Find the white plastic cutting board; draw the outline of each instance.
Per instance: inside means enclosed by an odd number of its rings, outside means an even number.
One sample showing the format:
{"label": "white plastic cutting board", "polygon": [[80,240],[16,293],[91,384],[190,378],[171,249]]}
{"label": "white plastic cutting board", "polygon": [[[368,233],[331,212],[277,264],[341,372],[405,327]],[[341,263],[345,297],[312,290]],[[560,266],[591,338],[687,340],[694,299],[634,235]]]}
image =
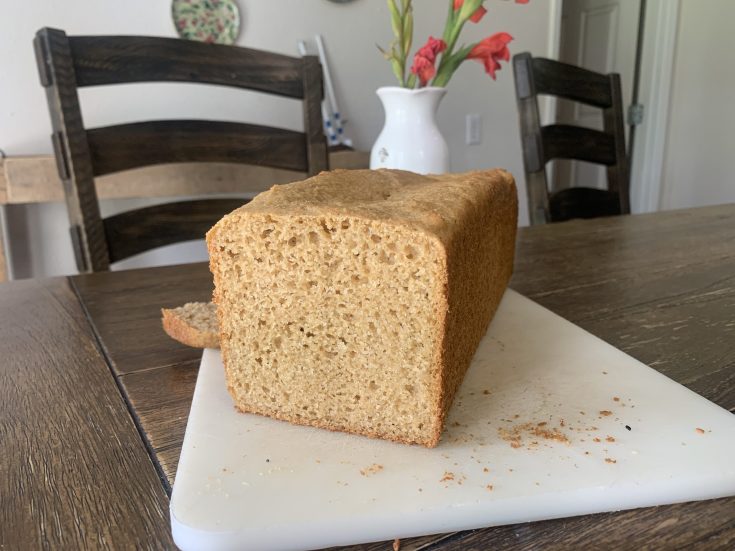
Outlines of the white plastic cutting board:
{"label": "white plastic cutting board", "polygon": [[735,416],[517,293],[508,290],[452,407],[446,430],[437,449],[427,449],[304,427],[236,412],[226,391],[219,351],[204,351],[173,491],[170,511],[175,542],[183,549],[305,549],[423,535],[464,529],[734,495],[735,487]]}

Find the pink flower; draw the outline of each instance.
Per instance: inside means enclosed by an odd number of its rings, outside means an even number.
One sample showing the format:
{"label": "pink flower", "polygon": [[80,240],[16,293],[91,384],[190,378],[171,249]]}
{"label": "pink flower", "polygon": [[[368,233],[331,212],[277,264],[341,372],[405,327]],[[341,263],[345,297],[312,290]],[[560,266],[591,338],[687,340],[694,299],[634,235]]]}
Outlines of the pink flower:
{"label": "pink flower", "polygon": [[445,50],[447,46],[443,40],[434,38],[430,36],[426,44],[419,49],[415,55],[413,64],[411,68],[411,72],[419,77],[421,86],[425,86],[429,80],[433,78],[436,73],[435,63],[437,55]]}
{"label": "pink flower", "polygon": [[495,81],[496,78],[496,71],[501,69],[500,61],[510,61],[510,52],[507,45],[514,38],[509,34],[504,32],[500,32],[484,39],[475,45],[468,55],[466,59],[474,59],[484,64],[485,70]]}
{"label": "pink flower", "polygon": [[[477,8],[477,10],[470,16],[470,20],[475,23],[478,23],[483,17],[487,13],[487,9],[482,5]],[[454,11],[460,10],[465,0],[454,0]],[[525,0],[526,2],[529,0]]]}

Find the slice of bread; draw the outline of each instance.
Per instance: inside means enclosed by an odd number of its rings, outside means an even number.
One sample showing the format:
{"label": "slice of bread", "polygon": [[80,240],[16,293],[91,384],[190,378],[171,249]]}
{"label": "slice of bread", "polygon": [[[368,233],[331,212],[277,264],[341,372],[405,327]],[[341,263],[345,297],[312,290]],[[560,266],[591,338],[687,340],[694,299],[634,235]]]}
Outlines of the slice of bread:
{"label": "slice of bread", "polygon": [[423,177],[406,171],[332,171],[301,182],[277,186],[220,220],[207,236],[228,389],[239,409],[297,423],[432,447],[438,443],[448,409],[501,298],[512,271],[517,219],[517,195],[512,176],[500,170]]}
{"label": "slice of bread", "polygon": [[162,324],[165,331],[172,338],[186,345],[197,348],[219,348],[219,334],[217,324],[216,306],[212,303],[192,302],[173,309],[162,309]]}

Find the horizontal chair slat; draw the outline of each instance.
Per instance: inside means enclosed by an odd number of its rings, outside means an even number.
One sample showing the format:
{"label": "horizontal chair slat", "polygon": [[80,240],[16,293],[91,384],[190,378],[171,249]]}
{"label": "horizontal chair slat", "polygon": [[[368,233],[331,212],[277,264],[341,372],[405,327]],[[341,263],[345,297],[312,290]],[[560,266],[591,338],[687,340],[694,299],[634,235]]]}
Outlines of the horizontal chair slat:
{"label": "horizontal chair slat", "polygon": [[139,167],[159,164],[181,162],[230,162],[251,164],[304,172],[308,170],[304,133],[243,123],[196,120],[162,121],[141,122],[91,129],[87,133],[94,174],[98,176]]}
{"label": "horizontal chair slat", "polygon": [[612,107],[612,98],[610,90],[610,81],[608,75],[603,75],[575,66],[561,63],[542,58],[534,58],[532,62],[534,71],[534,84],[536,93],[556,96],[602,108]]}
{"label": "horizontal chair slat", "polygon": [[134,43],[126,36],[78,36],[69,38],[76,76],[76,82],[78,87],[122,83],[162,81],[207,83],[251,89],[294,98],[303,98],[302,59],[253,49],[157,37],[136,37]]}
{"label": "horizontal chair slat", "polygon": [[210,199],[208,200],[182,201],[143,208],[120,213],[107,218],[103,221],[111,262],[116,262],[151,249],[183,241],[203,239],[206,233],[221,217],[247,203],[249,199]]}
{"label": "horizontal chair slat", "polygon": [[544,150],[545,162],[555,159],[573,159],[606,165],[610,166],[616,164],[615,141],[613,136],[596,130],[568,125],[550,125],[541,128],[542,139],[544,144]]}

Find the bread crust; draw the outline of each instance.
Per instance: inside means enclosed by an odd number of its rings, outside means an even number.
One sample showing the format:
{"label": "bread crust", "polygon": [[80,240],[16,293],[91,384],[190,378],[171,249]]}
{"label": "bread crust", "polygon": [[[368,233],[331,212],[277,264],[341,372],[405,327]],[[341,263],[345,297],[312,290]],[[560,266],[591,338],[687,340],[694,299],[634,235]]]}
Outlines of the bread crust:
{"label": "bread crust", "polygon": [[171,338],[188,346],[196,348],[220,348],[220,336],[218,330],[214,328],[206,330],[192,326],[179,313],[181,309],[167,309],[163,308],[161,311],[163,329]]}
{"label": "bread crust", "polygon": [[281,412],[259,411],[254,408],[249,408],[235,403],[234,406],[236,410],[242,413],[256,414],[294,424],[329,430],[335,432],[342,432],[366,437],[376,439],[392,441],[398,443],[412,445],[420,445],[429,448],[435,447],[438,443],[441,431],[437,431],[436,434],[424,441],[420,440],[415,440],[403,439],[390,434],[378,431],[363,430],[352,427],[334,424],[325,419],[319,419],[297,418],[289,415],[285,415]]}

